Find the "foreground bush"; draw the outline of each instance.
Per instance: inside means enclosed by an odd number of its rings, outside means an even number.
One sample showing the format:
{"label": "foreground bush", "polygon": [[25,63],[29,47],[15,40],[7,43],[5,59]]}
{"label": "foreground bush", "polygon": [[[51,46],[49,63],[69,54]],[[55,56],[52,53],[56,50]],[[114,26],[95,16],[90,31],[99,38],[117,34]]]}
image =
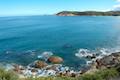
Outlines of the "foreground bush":
{"label": "foreground bush", "polygon": [[96,73],[97,74],[99,74],[102,78],[107,80],[113,78],[118,77],[119,76],[119,72],[115,69],[105,69],[107,70],[102,70]]}
{"label": "foreground bush", "polygon": [[[71,77],[42,77],[42,78],[27,78],[27,79],[24,79],[24,80],[80,80],[76,78],[71,78]],[[23,79],[22,80],[23,80]]]}
{"label": "foreground bush", "polygon": [[0,68],[0,80],[18,80],[18,76],[12,71],[6,71],[2,68]]}
{"label": "foreground bush", "polygon": [[103,79],[100,75],[94,74],[86,74],[82,76],[81,76],[80,80],[103,80]]}
{"label": "foreground bush", "polygon": [[[101,70],[96,72],[92,74],[84,74],[81,76],[76,78],[66,77],[50,77],[36,78],[29,78],[24,80],[108,80],[112,78],[117,77],[119,74],[117,70],[115,69],[104,69],[106,70]],[[22,78],[22,80],[23,80],[23,79]]]}
{"label": "foreground bush", "polygon": [[118,77],[119,76],[119,72],[115,69],[104,69],[106,70],[101,70],[92,74],[85,74],[81,76],[81,80],[110,80],[112,78]]}
{"label": "foreground bush", "polygon": [[91,74],[83,74],[82,76],[74,78],[70,77],[48,77],[34,78],[20,79],[18,79],[18,77],[14,72],[10,71],[6,71],[2,68],[0,68],[0,80],[108,80],[115,77],[119,76],[119,72],[115,69],[109,69],[101,70]]}

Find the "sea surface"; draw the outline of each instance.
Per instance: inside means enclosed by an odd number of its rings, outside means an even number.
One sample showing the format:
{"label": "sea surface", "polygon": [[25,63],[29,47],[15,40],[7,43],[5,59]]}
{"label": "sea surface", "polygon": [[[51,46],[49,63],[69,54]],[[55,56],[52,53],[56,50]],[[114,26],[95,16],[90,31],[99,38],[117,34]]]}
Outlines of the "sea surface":
{"label": "sea surface", "polygon": [[113,17],[105,16],[107,17],[98,16],[100,17],[94,16],[67,16],[16,16],[12,17],[0,17],[0,62],[3,63],[16,63],[24,65],[26,65],[38,59],[38,56],[42,56],[45,52],[49,54],[50,53],[54,54],[53,55],[62,57],[64,59],[64,63],[62,64],[72,67],[77,68],[86,64],[86,63],[85,59],[80,57],[79,54],[80,54],[80,50],[85,52],[98,53],[105,53],[116,52],[120,51],[120,17]]}

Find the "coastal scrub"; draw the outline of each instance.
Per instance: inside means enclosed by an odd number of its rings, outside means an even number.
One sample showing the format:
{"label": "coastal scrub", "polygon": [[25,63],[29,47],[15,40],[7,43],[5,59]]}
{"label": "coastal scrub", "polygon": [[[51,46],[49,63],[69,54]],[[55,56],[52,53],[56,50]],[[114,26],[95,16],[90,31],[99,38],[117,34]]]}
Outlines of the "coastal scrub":
{"label": "coastal scrub", "polygon": [[18,75],[17,75],[12,71],[7,71],[3,68],[0,68],[0,80],[18,80]]}

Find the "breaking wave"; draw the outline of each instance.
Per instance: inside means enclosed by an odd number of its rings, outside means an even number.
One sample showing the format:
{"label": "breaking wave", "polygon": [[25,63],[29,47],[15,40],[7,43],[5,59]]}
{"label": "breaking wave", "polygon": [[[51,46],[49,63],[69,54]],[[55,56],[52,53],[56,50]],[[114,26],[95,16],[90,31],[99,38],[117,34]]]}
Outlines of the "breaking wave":
{"label": "breaking wave", "polygon": [[[79,49],[77,53],[75,53],[75,56],[79,58],[85,58],[86,60],[86,64],[90,64],[91,63],[97,59],[100,59],[104,57],[104,56],[108,56],[112,54],[113,53],[120,52],[120,47],[116,47],[118,48],[112,48],[110,49],[106,48],[102,48],[94,50],[84,49]],[[88,57],[93,57],[94,54],[95,58],[91,59],[88,59]]]}
{"label": "breaking wave", "polygon": [[77,53],[74,55],[81,58],[82,57],[92,56],[91,55],[93,54],[89,51],[91,50],[85,49],[80,49],[79,48],[78,53]]}
{"label": "breaking wave", "polygon": [[48,51],[49,52],[44,52],[36,57],[40,58],[38,59],[42,59],[47,60],[51,55],[52,57],[53,53]]}
{"label": "breaking wave", "polygon": [[[1,56],[1,59],[2,59],[1,62],[5,61],[7,63],[16,63],[25,65],[23,64],[23,63],[28,64],[36,60],[42,60],[47,61],[47,59],[51,56],[56,55],[56,53],[54,53],[51,51],[43,51],[45,52],[41,51],[31,50],[26,50],[28,51],[24,51],[22,54],[21,52],[17,53],[13,51],[6,51],[4,55]],[[95,59],[100,59],[104,57],[105,56],[111,55],[113,53],[120,52],[120,47],[115,47],[117,48],[98,48],[94,50],[87,49],[83,49],[83,48],[78,50],[74,55],[75,55],[74,58],[78,57],[78,63],[77,60],[75,64],[77,64],[81,66],[82,65],[88,65],[94,62],[95,61],[97,60]],[[74,66],[76,65],[69,63],[72,62],[72,58],[71,60],[66,59],[68,58],[63,57],[64,59],[64,65],[70,66],[69,65],[73,67]],[[81,65],[82,60],[84,60],[82,61],[86,63],[83,63]],[[3,60],[2,58],[3,56],[4,58]],[[66,56],[65,54],[64,56]],[[28,63],[27,61],[28,59]],[[81,63],[80,61],[81,59]],[[9,66],[8,64],[7,66]],[[71,58],[71,55],[70,56]],[[73,61],[74,63],[74,60]],[[26,60],[26,63],[25,62]]]}

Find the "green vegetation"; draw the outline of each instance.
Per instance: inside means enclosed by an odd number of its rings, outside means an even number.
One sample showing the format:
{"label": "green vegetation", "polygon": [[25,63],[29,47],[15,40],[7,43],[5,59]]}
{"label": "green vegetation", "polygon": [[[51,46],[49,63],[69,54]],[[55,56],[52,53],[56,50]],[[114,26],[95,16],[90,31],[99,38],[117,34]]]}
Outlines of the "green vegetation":
{"label": "green vegetation", "polygon": [[107,70],[102,70],[96,73],[96,74],[100,75],[103,79],[107,79],[107,80],[111,78],[115,78],[115,77],[119,76],[119,72],[115,69],[105,69]]}
{"label": "green vegetation", "polygon": [[[80,80],[76,78],[71,78],[71,77],[42,77],[42,78],[27,78],[27,79],[24,79],[24,80]],[[23,80],[23,79],[22,80]]]}
{"label": "green vegetation", "polygon": [[81,80],[108,80],[112,78],[118,77],[119,76],[119,72],[117,70],[113,68],[114,69],[109,69],[101,70],[92,74],[84,74],[82,77],[81,75]]}
{"label": "green vegetation", "polygon": [[75,11],[63,11],[58,13],[55,15],[62,16],[120,16],[120,11],[112,11],[104,12],[90,11],[81,12]]}
{"label": "green vegetation", "polygon": [[81,80],[103,80],[103,79],[100,75],[96,74],[86,74],[82,76],[81,75]]}
{"label": "green vegetation", "polygon": [[[28,78],[24,80],[108,80],[112,78],[118,77],[119,75],[119,73],[116,69],[112,68],[114,69],[109,69],[101,70],[91,74],[83,74],[82,76],[74,78],[70,77],[49,77],[37,78],[33,79],[35,78]],[[22,78],[22,80],[23,80],[23,79]]]}
{"label": "green vegetation", "polygon": [[94,73],[88,74],[84,74],[80,76],[75,78],[71,77],[48,77],[34,78],[20,79],[18,79],[18,77],[14,72],[10,71],[5,71],[2,67],[0,70],[0,80],[108,80],[115,77],[119,76],[119,72],[115,69],[114,68],[112,69],[106,69],[98,71]]}
{"label": "green vegetation", "polygon": [[5,71],[5,69],[4,68],[0,68],[0,80],[18,80],[18,76],[12,71]]}

